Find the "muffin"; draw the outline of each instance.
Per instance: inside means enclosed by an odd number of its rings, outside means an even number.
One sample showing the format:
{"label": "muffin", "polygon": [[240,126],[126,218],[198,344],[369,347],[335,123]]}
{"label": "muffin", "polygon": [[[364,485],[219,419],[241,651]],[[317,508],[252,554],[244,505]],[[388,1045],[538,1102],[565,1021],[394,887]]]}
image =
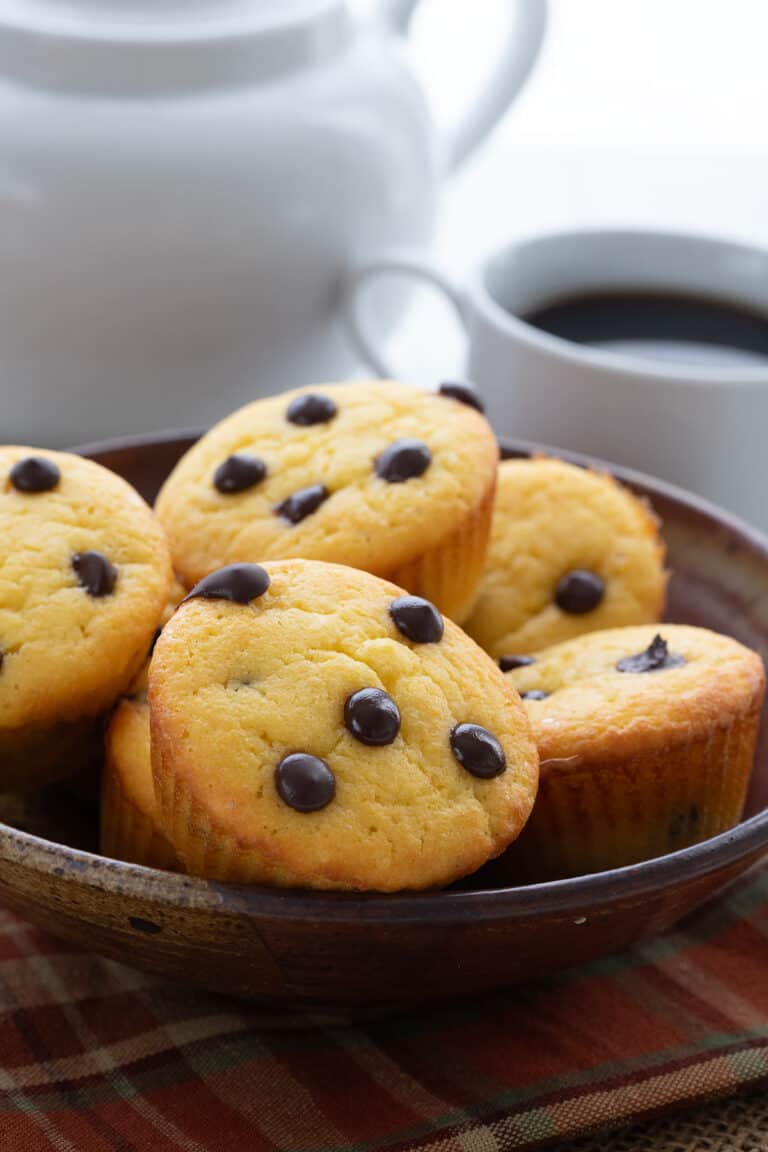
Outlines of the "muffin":
{"label": "muffin", "polygon": [[149,508],[127,483],[94,462],[72,455],[20,447],[0,447],[0,664],[0,793],[34,792],[47,783],[76,775],[83,766],[95,763],[101,751],[100,717],[128,686],[144,660],[172,584],[169,554],[163,531]]}
{"label": "muffin", "polygon": [[167,600],[152,637],[150,647],[142,666],[130,685],[127,695],[132,699],[145,699],[148,686],[148,674],[149,664],[156,643],[162,629],[174,613],[178,605],[185,596],[187,591],[175,577],[171,585]]}
{"label": "muffin", "polygon": [[474,610],[465,627],[478,643],[507,669],[514,667],[516,658],[589,631],[657,621],[663,612],[665,593],[664,548],[659,536],[657,520],[646,505],[608,475],[547,458],[505,461],[500,466],[488,562]]}
{"label": "muffin", "polygon": [[149,706],[145,700],[122,700],[114,714],[107,731],[106,758],[102,783],[101,806],[101,853],[108,857],[159,869],[180,870],[177,856],[159,825],[152,775]]}
{"label": "muffin", "polygon": [[732,639],[697,627],[668,625],[620,628],[586,635],[542,651],[531,664],[508,673],[508,678],[525,699],[541,759],[541,790],[530,822],[503,864],[510,875],[543,880],[619,867],[680,849],[733,827],[741,817],[754,755],[765,680],[761,658]]}
{"label": "muffin", "polygon": [[239,564],[209,575],[192,592],[160,635],[149,671],[153,770],[163,829],[191,873],[216,880],[326,889],[389,891],[447,885],[499,853],[518,835],[534,803],[539,765],[524,706],[496,665],[432,604],[362,571],[315,561],[287,560],[263,565]]}
{"label": "muffin", "polygon": [[424,392],[398,383],[377,381],[299,390],[253,403],[221,422],[185,455],[162,489],[155,509],[169,536],[174,563],[182,581],[189,587],[222,565],[287,558],[304,558],[335,562],[372,572],[434,601],[441,610],[460,622],[470,611],[486,558],[498,459],[497,443],[471,392],[451,387],[445,395]]}

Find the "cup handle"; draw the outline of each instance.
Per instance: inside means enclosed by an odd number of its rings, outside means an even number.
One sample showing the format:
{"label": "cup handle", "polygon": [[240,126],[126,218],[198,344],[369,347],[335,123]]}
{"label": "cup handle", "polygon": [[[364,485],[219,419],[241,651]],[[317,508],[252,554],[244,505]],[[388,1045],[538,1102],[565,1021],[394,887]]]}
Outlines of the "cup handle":
{"label": "cup handle", "polygon": [[342,298],[342,318],[351,342],[358,353],[370,368],[382,378],[391,379],[399,375],[386,356],[379,348],[376,338],[369,330],[362,299],[364,289],[374,280],[387,275],[405,276],[422,282],[438,290],[453,306],[465,331],[469,329],[469,304],[465,293],[450,277],[425,258],[410,253],[389,253],[381,256],[372,256],[350,269],[345,281]]}

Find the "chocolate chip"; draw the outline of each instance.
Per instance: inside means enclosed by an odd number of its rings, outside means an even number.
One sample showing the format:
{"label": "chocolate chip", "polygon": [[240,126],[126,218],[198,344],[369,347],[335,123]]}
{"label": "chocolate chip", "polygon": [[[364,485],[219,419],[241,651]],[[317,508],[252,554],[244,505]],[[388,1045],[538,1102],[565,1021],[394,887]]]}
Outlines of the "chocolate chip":
{"label": "chocolate chip", "polygon": [[401,483],[421,476],[427,471],[432,459],[429,448],[422,441],[409,438],[403,438],[393,443],[382,452],[375,462],[375,468],[378,476],[389,483]]}
{"label": "chocolate chip", "polygon": [[237,494],[248,490],[262,483],[267,474],[267,467],[263,460],[257,457],[244,454],[233,454],[220,464],[214,473],[213,482],[215,488],[222,494]]}
{"label": "chocolate chip", "polygon": [[28,457],[17,462],[10,471],[10,482],[20,493],[35,494],[51,491],[59,484],[61,477],[60,469],[54,462],[43,457]]}
{"label": "chocolate chip", "polygon": [[295,525],[299,523],[317,510],[328,498],[330,494],[327,488],[321,484],[316,484],[295,492],[274,508],[275,514]]}
{"label": "chocolate chip", "polygon": [[103,554],[95,551],[87,551],[73,555],[71,564],[81,586],[94,598],[103,598],[113,593],[117,579],[118,571]]}
{"label": "chocolate chip", "polygon": [[4,653],[1,649],[0,652],[0,670],[1,672],[4,662]]}
{"label": "chocolate chip", "polygon": [[455,727],[451,733],[450,740],[452,751],[458,762],[471,774],[482,779],[491,779],[504,773],[506,769],[506,759],[500,743],[489,731],[475,724],[464,723]]}
{"label": "chocolate chip", "polygon": [[617,663],[616,667],[619,672],[626,673],[649,673],[683,666],[686,662],[684,658],[676,654],[669,652],[668,645],[661,635],[657,634],[647,649],[641,653],[624,658]]}
{"label": "chocolate chip", "polygon": [[245,605],[262,596],[270,586],[270,578],[266,570],[259,565],[250,563],[239,563],[224,567],[208,575],[195,586],[182,603],[197,598],[223,600]]}
{"label": "chocolate chip", "polygon": [[401,723],[400,712],[395,702],[386,692],[375,688],[367,688],[350,695],[345,704],[344,717],[346,727],[353,736],[362,743],[371,746],[384,746],[393,743],[399,732]]}
{"label": "chocolate chip", "polygon": [[289,806],[299,812],[306,813],[318,811],[326,807],[334,798],[336,790],[335,777],[326,762],[319,758],[305,753],[294,753],[285,757],[278,766],[275,772],[276,788],[282,800]]}
{"label": "chocolate chip", "polygon": [[396,627],[405,637],[418,644],[437,643],[442,639],[444,632],[444,622],[442,616],[436,607],[427,600],[416,596],[406,595],[395,600],[390,604],[389,613]]}
{"label": "chocolate chip", "polygon": [[551,694],[541,690],[532,690],[521,694],[521,699],[526,700],[534,700],[539,701],[547,699]]}
{"label": "chocolate chip", "polygon": [[447,382],[440,385],[439,391],[440,395],[456,400],[475,409],[481,413],[485,413],[485,407],[483,402],[475,390],[471,385],[454,382]]}
{"label": "chocolate chip", "polygon": [[599,606],[605,595],[605,584],[601,577],[589,570],[577,569],[566,574],[559,582],[556,590],[555,599],[558,606],[565,612],[569,614],[579,615],[589,613]]}
{"label": "chocolate chip", "polygon": [[315,393],[310,393],[295,398],[288,407],[286,417],[289,422],[299,426],[306,427],[329,422],[336,416],[338,411],[336,403],[329,397]]}
{"label": "chocolate chip", "polygon": [[499,660],[499,665],[502,671],[506,673],[522,667],[526,667],[535,664],[535,660],[532,656],[520,655],[502,656]]}

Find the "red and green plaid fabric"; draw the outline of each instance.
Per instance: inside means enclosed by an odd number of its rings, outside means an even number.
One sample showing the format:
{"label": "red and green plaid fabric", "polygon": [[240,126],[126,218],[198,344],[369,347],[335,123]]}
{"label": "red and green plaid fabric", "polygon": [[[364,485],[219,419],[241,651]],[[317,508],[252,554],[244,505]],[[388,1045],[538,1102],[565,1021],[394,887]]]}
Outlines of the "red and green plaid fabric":
{"label": "red and green plaid fabric", "polygon": [[0,1151],[5,1152],[272,1152],[366,1152],[371,1149],[483,1152],[537,1147],[587,1131],[768,1080],[768,869],[762,869],[678,929],[633,951],[489,1001],[366,1026],[306,1032],[267,1032],[258,1027],[258,1011],[238,1002],[182,989],[55,941],[0,909]]}

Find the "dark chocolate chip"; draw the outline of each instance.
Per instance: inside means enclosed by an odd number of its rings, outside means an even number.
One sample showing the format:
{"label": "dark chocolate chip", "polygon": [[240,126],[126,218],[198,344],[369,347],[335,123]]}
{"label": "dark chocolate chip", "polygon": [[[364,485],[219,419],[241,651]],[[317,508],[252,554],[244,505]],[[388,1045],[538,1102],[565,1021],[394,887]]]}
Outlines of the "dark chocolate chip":
{"label": "dark chocolate chip", "polygon": [[499,658],[499,665],[502,671],[506,673],[522,667],[532,666],[535,662],[534,657],[525,655],[510,655]]}
{"label": "dark chocolate chip", "polygon": [[566,574],[559,582],[556,590],[555,599],[558,606],[566,613],[577,615],[589,613],[599,606],[605,595],[605,584],[601,577],[588,570],[576,569]]}
{"label": "dark chocolate chip", "polygon": [[447,382],[440,385],[439,393],[444,396],[458,401],[477,410],[481,413],[485,413],[485,406],[476,391],[471,385],[455,382]]}
{"label": "dark chocolate chip", "polygon": [[54,462],[43,457],[27,457],[17,462],[10,471],[10,482],[20,493],[35,494],[51,491],[59,484],[61,477],[60,469]]}
{"label": "dark chocolate chip", "polygon": [[464,723],[455,727],[451,733],[450,740],[452,751],[458,762],[471,774],[482,779],[491,779],[504,773],[506,769],[505,755],[499,741],[489,731],[475,724]]}
{"label": "dark chocolate chip", "polygon": [[274,508],[274,513],[294,525],[298,524],[318,509],[328,498],[330,494],[327,488],[321,484],[316,484],[293,493]]}
{"label": "dark chocolate chip", "polygon": [[112,594],[118,577],[118,571],[103,554],[95,551],[87,551],[73,555],[71,564],[81,586],[94,598],[102,598]]}
{"label": "dark chocolate chip", "polygon": [[270,577],[264,568],[259,565],[250,563],[239,563],[224,567],[208,575],[193,588],[182,603],[196,598],[225,600],[244,605],[262,596],[270,586]]}
{"label": "dark chocolate chip", "polygon": [[308,813],[323,809],[334,799],[336,788],[335,777],[326,762],[319,758],[305,753],[294,753],[285,757],[278,766],[275,772],[276,788],[282,800],[289,806],[299,812]]}
{"label": "dark chocolate chip", "polygon": [[418,644],[437,643],[442,639],[444,632],[444,621],[439,611],[430,601],[416,596],[406,595],[395,600],[390,604],[389,613],[396,627],[405,637]]}
{"label": "dark chocolate chip", "polygon": [[367,688],[350,695],[345,704],[344,715],[345,724],[349,732],[362,743],[371,746],[384,746],[393,743],[399,733],[401,722],[400,712],[395,702],[386,692],[375,688]]}
{"label": "dark chocolate chip", "polygon": [[338,411],[336,403],[329,397],[316,393],[310,393],[295,398],[288,407],[286,414],[287,420],[296,425],[304,427],[325,423],[334,419]]}
{"label": "dark chocolate chip", "polygon": [[657,634],[647,649],[641,653],[624,658],[617,663],[616,667],[619,672],[626,673],[648,673],[680,667],[686,664],[685,658],[669,652],[668,645],[661,635]]}
{"label": "dark chocolate chip", "polygon": [[4,653],[1,649],[0,652],[0,671],[2,670],[4,662]]}
{"label": "dark chocolate chip", "polygon": [[257,457],[244,454],[233,454],[220,464],[214,473],[213,482],[214,486],[220,493],[228,495],[241,493],[261,484],[267,475],[267,467],[263,460]]}
{"label": "dark chocolate chip", "polygon": [[375,468],[378,476],[389,483],[400,483],[422,476],[428,469],[432,460],[431,453],[426,444],[419,440],[408,438],[403,438],[389,445],[375,461]]}
{"label": "dark chocolate chip", "polygon": [[532,690],[521,694],[521,698],[524,700],[530,700],[541,701],[547,699],[551,694],[541,690]]}

